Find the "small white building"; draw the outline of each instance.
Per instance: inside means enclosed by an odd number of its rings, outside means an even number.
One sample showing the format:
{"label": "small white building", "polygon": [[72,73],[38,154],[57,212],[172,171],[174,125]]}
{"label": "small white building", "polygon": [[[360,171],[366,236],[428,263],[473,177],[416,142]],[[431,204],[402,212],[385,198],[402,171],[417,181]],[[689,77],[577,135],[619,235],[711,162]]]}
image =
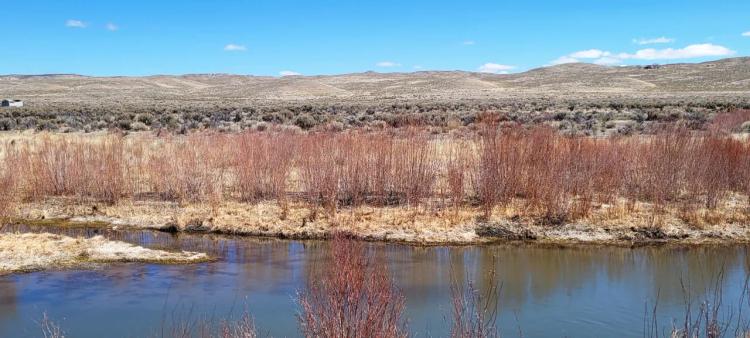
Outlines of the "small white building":
{"label": "small white building", "polygon": [[19,100],[6,100],[8,99],[0,101],[0,107],[23,107],[24,104],[23,101]]}

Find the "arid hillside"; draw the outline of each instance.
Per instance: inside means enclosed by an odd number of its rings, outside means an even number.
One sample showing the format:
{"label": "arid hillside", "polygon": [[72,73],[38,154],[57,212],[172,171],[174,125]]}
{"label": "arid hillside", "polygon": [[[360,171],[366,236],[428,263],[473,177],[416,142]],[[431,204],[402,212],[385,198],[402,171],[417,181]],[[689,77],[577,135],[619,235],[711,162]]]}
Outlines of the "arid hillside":
{"label": "arid hillside", "polygon": [[325,76],[266,77],[216,74],[134,77],[91,77],[75,75],[0,75],[0,97],[25,100],[25,108],[0,110],[0,129],[95,129],[112,128],[129,129],[184,128],[191,129],[213,127],[246,129],[260,124],[295,124],[303,129],[332,124],[341,127],[387,124],[396,127],[407,124],[423,124],[442,127],[451,124],[469,126],[479,113],[490,111],[506,114],[508,119],[523,122],[564,122],[560,129],[591,130],[593,125],[584,121],[597,119],[603,122],[633,120],[640,127],[644,121],[687,121],[688,125],[699,126],[713,114],[735,108],[750,107],[750,58],[734,58],[705,63],[650,66],[609,67],[587,64],[568,64],[536,69],[521,73],[504,75],[453,71],[401,73],[366,73]]}
{"label": "arid hillside", "polygon": [[567,64],[536,69],[518,74],[501,75],[454,71],[431,71],[408,73],[377,73],[373,72],[328,76],[307,76],[271,77],[211,74],[172,76],[124,77],[91,77],[75,75],[10,75],[0,77],[0,92],[5,96],[24,99],[29,101],[50,102],[96,101],[105,98],[119,98],[138,101],[169,99],[194,101],[301,100],[330,98],[349,99],[468,99],[501,98],[522,94],[544,94],[549,92],[580,93],[640,93],[647,94],[697,92],[750,92],[750,58],[734,58],[698,64],[675,64],[652,67],[631,66],[627,67],[610,67],[587,64]]}

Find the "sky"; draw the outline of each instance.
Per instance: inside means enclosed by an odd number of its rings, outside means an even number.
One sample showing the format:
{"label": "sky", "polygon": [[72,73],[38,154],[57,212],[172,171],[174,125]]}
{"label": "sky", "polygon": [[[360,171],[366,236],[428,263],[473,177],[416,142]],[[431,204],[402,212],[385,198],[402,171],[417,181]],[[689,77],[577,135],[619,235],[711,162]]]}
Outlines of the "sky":
{"label": "sky", "polygon": [[386,72],[407,72],[429,70],[455,70],[510,73],[567,62],[586,62],[613,66],[638,64],[695,62],[750,55],[750,0],[678,1],[674,0],[468,1],[317,0],[313,1],[271,0],[267,1],[127,0],[90,1],[76,0],[1,0],[0,34],[4,46],[0,50],[0,74],[36,74],[69,73],[97,76],[134,76],[164,74],[221,73],[269,76],[339,74],[369,71]]}

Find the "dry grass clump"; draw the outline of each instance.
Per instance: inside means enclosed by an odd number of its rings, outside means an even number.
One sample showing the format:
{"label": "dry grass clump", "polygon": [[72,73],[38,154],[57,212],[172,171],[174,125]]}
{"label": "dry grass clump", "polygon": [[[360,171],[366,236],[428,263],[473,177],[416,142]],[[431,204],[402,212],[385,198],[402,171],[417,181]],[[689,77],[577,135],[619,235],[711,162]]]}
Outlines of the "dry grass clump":
{"label": "dry grass clump", "polygon": [[348,239],[342,235],[338,235],[331,242],[331,262],[327,264],[319,280],[310,280],[307,290],[298,297],[301,308],[299,318],[302,334],[307,337],[406,337],[408,333],[403,315],[404,309],[404,297],[392,279],[384,262],[374,257],[369,253],[362,243]]}
{"label": "dry grass clump", "polygon": [[22,234],[2,233],[0,237],[0,274],[40,270],[59,267],[72,266],[95,262],[145,262],[168,263],[186,263],[204,261],[208,259],[207,254],[191,252],[171,252],[149,249],[118,241],[111,241],[99,236],[88,238],[75,238],[45,233],[37,234],[30,233]]}

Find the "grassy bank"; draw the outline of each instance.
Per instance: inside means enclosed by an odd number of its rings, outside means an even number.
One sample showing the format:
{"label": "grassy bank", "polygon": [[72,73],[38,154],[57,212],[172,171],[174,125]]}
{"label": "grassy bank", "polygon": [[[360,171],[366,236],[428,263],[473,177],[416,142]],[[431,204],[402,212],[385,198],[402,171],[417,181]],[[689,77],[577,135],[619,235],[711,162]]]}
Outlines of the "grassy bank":
{"label": "grassy bank", "polygon": [[108,240],[100,236],[86,239],[49,234],[20,234],[2,233],[0,237],[0,275],[49,269],[57,269],[65,267],[77,267],[95,263],[136,262],[167,263],[191,263],[209,260],[208,256],[202,253],[188,252],[171,252],[149,249],[122,242]]}
{"label": "grassy bank", "polygon": [[3,134],[0,185],[3,191],[0,207],[6,217],[27,220],[59,218],[152,228],[318,239],[343,230],[362,238],[425,243],[470,243],[496,239],[537,239],[586,241],[708,239],[747,241],[750,213],[750,142],[738,136],[716,132],[697,133],[674,129],[650,136],[598,138],[564,136],[545,128],[504,127],[489,116],[484,128],[476,133],[450,136],[436,136],[419,129],[382,132],[298,133],[279,131],[220,134],[208,132],[180,136],[149,134]]}

